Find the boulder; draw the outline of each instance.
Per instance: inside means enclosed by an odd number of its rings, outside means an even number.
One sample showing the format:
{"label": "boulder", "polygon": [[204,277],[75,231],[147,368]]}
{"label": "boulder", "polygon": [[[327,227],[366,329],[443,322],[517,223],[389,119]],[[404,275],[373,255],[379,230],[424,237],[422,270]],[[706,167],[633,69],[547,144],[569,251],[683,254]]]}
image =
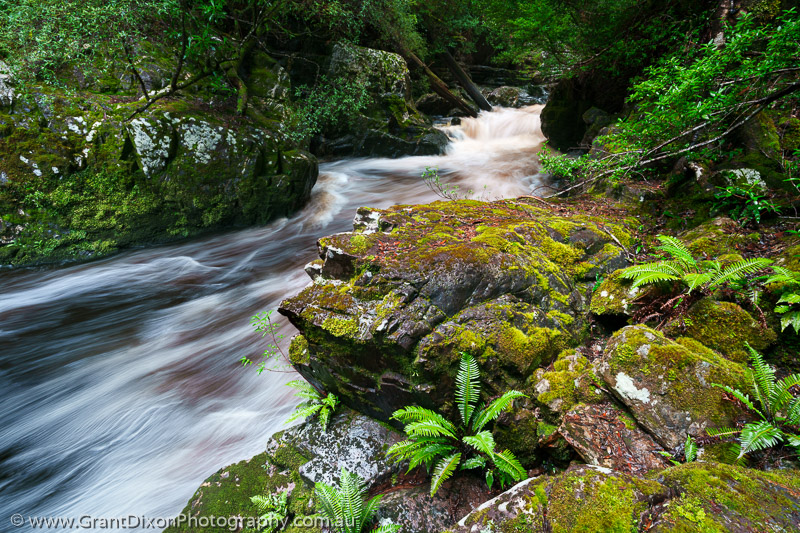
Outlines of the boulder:
{"label": "boulder", "polygon": [[430,122],[420,115],[411,99],[409,71],[403,58],[397,54],[385,51],[361,47],[342,42],[334,45],[326,68],[329,79],[343,79],[367,90],[365,107],[357,118],[353,116],[346,131],[324,131],[316,148],[320,155],[342,157],[351,156],[396,157],[411,155],[437,155],[443,152],[448,140],[444,133],[434,128]]}
{"label": "boulder", "polygon": [[520,88],[508,86],[502,86],[493,90],[486,95],[486,98],[492,105],[504,107],[518,107],[520,100],[521,92],[522,92]]}
{"label": "boulder", "polygon": [[535,395],[535,400],[544,410],[548,419],[556,424],[560,423],[563,415],[579,403],[592,403],[601,402],[607,399],[597,383],[598,379],[594,374],[594,369],[586,358],[572,350],[566,350],[559,354],[551,369],[538,368],[530,379]]}
{"label": "boulder", "polygon": [[480,506],[447,531],[454,533],[479,533],[485,531],[543,532],[648,531],[720,531],[743,532],[770,531],[794,531],[800,529],[800,477],[796,471],[766,472],[716,463],[691,463],[668,468],[648,480],[600,467],[580,466],[571,468],[565,473],[528,479]]}
{"label": "boulder", "polygon": [[586,296],[596,272],[609,272],[622,252],[608,232],[624,243],[631,240],[624,224],[608,224],[602,229],[589,217],[578,215],[565,219],[521,201],[480,202],[467,200],[416,206],[398,206],[385,210],[360,209],[355,225],[357,230],[320,239],[318,246],[322,264],[311,270],[315,281],[296,296],[282,302],[280,309],[302,333],[296,338],[293,365],[310,381],[337,394],[347,406],[386,421],[396,409],[411,404],[448,409],[452,407],[455,377],[461,352],[469,352],[479,360],[486,394],[497,395],[512,387],[532,392],[525,383],[538,367],[548,365],[561,350],[585,337]]}
{"label": "boulder", "polygon": [[651,470],[662,469],[669,466],[669,462],[662,453],[666,451],[637,425],[635,420],[621,409],[610,403],[594,405],[577,405],[565,414],[559,432],[588,464],[605,467],[621,472],[632,474],[643,474]]}
{"label": "boulder", "polygon": [[668,335],[675,336],[683,335],[695,339],[707,347],[715,350],[728,359],[747,365],[749,354],[744,343],[749,343],[751,347],[761,352],[775,342],[777,335],[773,330],[755,320],[750,314],[735,303],[715,301],[706,297],[693,305],[681,320],[676,320],[666,326],[665,331]]}
{"label": "boulder", "polygon": [[741,414],[740,410],[725,398],[722,390],[711,386],[716,383],[747,390],[744,367],[726,359],[692,339],[677,342],[669,340],[661,333],[643,325],[625,327],[616,333],[609,342],[597,369],[615,397],[627,407],[638,423],[669,451],[677,450],[685,441],[687,434],[698,436],[708,427],[733,427]]}

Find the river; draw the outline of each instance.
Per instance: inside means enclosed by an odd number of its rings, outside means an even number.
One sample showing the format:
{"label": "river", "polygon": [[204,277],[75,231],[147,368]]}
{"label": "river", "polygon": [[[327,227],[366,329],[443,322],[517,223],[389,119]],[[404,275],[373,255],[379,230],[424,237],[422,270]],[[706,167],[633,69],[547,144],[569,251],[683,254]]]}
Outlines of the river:
{"label": "river", "polygon": [[[28,269],[0,272],[0,531],[10,531],[9,518],[16,513],[26,516],[115,518],[131,515],[153,518],[176,516],[203,480],[219,468],[260,453],[271,434],[280,429],[296,403],[286,382],[297,377],[291,373],[257,372],[238,363],[243,354],[255,358],[267,344],[250,328],[249,317],[262,310],[276,309],[281,299],[296,293],[310,281],[302,267],[316,256],[316,238],[352,229],[352,217],[359,206],[385,207],[401,203],[426,203],[440,198],[419,177],[426,168],[437,168],[443,182],[460,187],[459,194],[475,190],[473,197],[491,199],[529,194],[540,184],[536,156],[543,140],[539,125],[540,105],[520,109],[499,109],[445,128],[453,140],[445,155],[396,159],[353,159],[321,164],[319,180],[306,207],[290,219],[277,220],[266,226],[224,233],[167,246],[136,250],[90,263],[53,269]],[[286,344],[294,329],[281,318],[278,322]]]}

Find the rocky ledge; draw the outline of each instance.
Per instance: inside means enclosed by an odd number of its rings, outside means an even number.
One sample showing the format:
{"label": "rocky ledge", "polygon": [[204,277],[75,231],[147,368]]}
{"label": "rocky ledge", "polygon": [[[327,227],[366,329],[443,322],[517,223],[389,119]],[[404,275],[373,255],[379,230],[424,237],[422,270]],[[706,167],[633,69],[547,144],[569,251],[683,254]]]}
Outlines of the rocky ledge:
{"label": "rocky ledge", "polygon": [[[765,351],[777,340],[774,317],[757,316],[720,295],[701,298],[688,309],[686,323],[672,322],[657,330],[630,320],[643,295],[620,278],[634,240],[636,208],[582,203],[546,204],[537,199],[521,198],[494,202],[458,201],[357,211],[353,231],[319,239],[319,257],[305,268],[313,280],[301,293],[284,301],[280,309],[300,331],[290,348],[291,363],[310,383],[339,396],[347,408],[336,416],[326,435],[313,420],[274,436],[265,454],[221,471],[203,485],[184,512],[197,516],[220,512],[249,513],[249,496],[261,491],[288,490],[292,516],[307,516],[314,481],[335,480],[341,465],[364,476],[372,494],[385,494],[380,517],[402,525],[405,532],[650,531],[740,531],[800,529],[800,478],[789,457],[772,462],[773,473],[748,468],[733,439],[709,438],[705,429],[742,426],[749,416],[713,383],[747,390],[747,365],[741,351],[745,341]],[[415,403],[454,416],[455,376],[461,352],[469,352],[479,362],[484,398],[515,388],[527,394],[497,420],[491,432],[499,448],[513,451],[531,476],[515,486],[489,489],[482,479],[459,472],[432,498],[425,470],[400,468],[387,462],[382,452],[403,437],[391,424],[393,410]],[[734,261],[736,245],[759,237],[720,233],[727,220],[715,219],[680,236],[694,253]],[[783,246],[775,262],[795,267],[797,246]],[[701,443],[696,461],[685,463],[687,436]]]}

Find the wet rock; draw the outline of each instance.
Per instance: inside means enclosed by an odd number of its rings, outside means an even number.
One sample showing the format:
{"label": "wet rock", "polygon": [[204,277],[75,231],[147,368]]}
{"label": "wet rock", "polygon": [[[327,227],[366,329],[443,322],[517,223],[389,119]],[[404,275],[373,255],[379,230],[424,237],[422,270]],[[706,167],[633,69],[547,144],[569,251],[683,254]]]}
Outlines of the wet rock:
{"label": "wet rock", "polygon": [[504,107],[518,107],[520,100],[522,90],[520,88],[508,86],[503,86],[493,90],[486,95],[486,98],[492,105]]}
{"label": "wet rock", "polygon": [[628,414],[612,404],[605,403],[597,405],[577,405],[564,416],[559,432],[588,464],[605,467],[621,472],[632,474],[643,474],[650,470],[666,468],[671,463],[661,454],[664,450],[651,436],[644,432]]}
{"label": "wet rock", "polygon": [[526,480],[484,504],[462,519],[448,531],[454,533],[479,533],[485,531],[565,532],[586,531],[731,531],[735,532],[776,531],[794,531],[800,527],[800,477],[795,470],[770,473],[745,468],[713,463],[691,463],[666,469],[652,479],[645,479],[599,467],[579,466],[555,476],[542,476]]}
{"label": "wet rock", "polygon": [[732,427],[742,412],[725,399],[722,390],[711,386],[714,382],[746,390],[745,371],[741,365],[727,360],[696,341],[687,338],[680,343],[665,338],[663,334],[642,325],[624,327],[612,336],[597,368],[613,394],[628,408],[638,423],[652,435],[656,441],[670,451],[677,449],[686,439],[687,434],[698,436],[708,427]]}
{"label": "wet rock", "polygon": [[[585,330],[584,314],[590,282],[584,281],[586,272],[595,269],[608,271],[622,252],[588,217],[561,218],[521,202],[494,202],[457,201],[436,203],[425,206],[400,206],[384,210],[364,210],[356,220],[356,231],[320,239],[321,275],[297,296],[283,301],[280,310],[300,329],[308,354],[294,365],[309,380],[337,394],[346,405],[386,421],[396,409],[414,403],[430,407],[450,406],[460,352],[470,352],[480,360],[486,394],[499,394],[512,387],[533,393],[527,380],[538,367],[548,365],[562,349],[582,338]],[[631,238],[623,226],[609,225],[605,227],[625,243]],[[586,230],[597,235],[589,239]]]}
{"label": "wet rock", "polygon": [[422,96],[416,101],[415,106],[418,111],[427,115],[440,116],[446,116],[451,107],[450,103],[440,96],[434,93],[429,93]]}
{"label": "wet rock", "polygon": [[267,448],[267,453],[273,453],[282,446],[293,446],[298,452],[309,460],[298,468],[299,475],[310,484],[319,482],[337,485],[342,468],[359,475],[369,487],[388,478],[399,470],[399,465],[390,463],[384,455],[385,450],[392,445],[404,439],[404,435],[392,430],[372,419],[357,413],[344,409],[331,419],[326,432],[322,431],[321,425],[312,421],[291,428],[273,437]]}

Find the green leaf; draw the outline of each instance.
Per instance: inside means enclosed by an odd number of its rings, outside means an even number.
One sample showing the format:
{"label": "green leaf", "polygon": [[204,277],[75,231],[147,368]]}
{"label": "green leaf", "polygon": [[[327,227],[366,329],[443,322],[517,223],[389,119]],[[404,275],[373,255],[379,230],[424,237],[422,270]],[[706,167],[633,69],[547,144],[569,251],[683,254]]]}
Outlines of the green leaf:
{"label": "green leaf", "polygon": [[521,392],[514,390],[505,392],[500,398],[495,400],[487,407],[479,412],[476,417],[474,428],[477,431],[482,430],[488,422],[495,420],[501,413],[510,409],[515,399],[527,396]]}
{"label": "green leaf", "polygon": [[469,426],[472,418],[474,407],[478,400],[480,395],[480,372],[477,363],[471,355],[462,352],[460,366],[456,379],[456,390],[455,394],[458,407],[464,426]]}
{"label": "green leaf", "polygon": [[494,452],[495,444],[491,432],[485,430],[480,432],[473,436],[466,436],[462,439],[464,443],[485,454],[491,456]]}
{"label": "green leaf", "polygon": [[438,491],[441,486],[454,472],[460,463],[461,453],[455,453],[441,460],[437,465],[432,475],[430,495],[433,496]]}
{"label": "green leaf", "polygon": [[503,452],[495,453],[491,456],[492,460],[498,469],[509,476],[516,481],[521,481],[527,477],[527,473],[513,453],[508,450],[504,450]]}
{"label": "green leaf", "polygon": [[405,432],[411,437],[420,436],[429,437],[446,436],[455,439],[457,430],[454,425],[445,419],[433,418],[410,423],[405,426]]}
{"label": "green leaf", "polygon": [[771,264],[771,260],[763,258],[754,258],[736,262],[728,266],[721,272],[709,283],[708,287],[713,288],[719,286],[728,281],[742,280],[747,275],[763,269]]}
{"label": "green leaf", "polygon": [[476,456],[466,460],[461,465],[460,470],[466,470],[478,468],[483,468],[487,465],[485,457]]}
{"label": "green leaf", "polygon": [[487,470],[485,476],[486,482],[488,487],[491,489],[493,484],[494,478],[493,472],[491,470]]}
{"label": "green leaf", "polygon": [[784,439],[780,430],[767,421],[761,421],[756,423],[746,424],[742,430],[740,438],[741,448],[739,458],[747,453],[775,446]]}

